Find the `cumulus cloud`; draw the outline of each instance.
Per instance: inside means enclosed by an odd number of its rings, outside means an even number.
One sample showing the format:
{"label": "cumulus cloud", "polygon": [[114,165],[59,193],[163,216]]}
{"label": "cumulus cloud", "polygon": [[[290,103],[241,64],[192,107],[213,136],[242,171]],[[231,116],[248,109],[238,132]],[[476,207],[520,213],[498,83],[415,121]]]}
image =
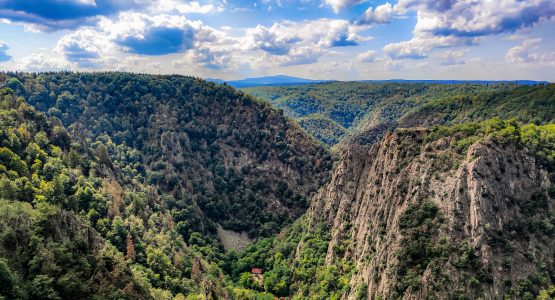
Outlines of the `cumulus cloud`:
{"label": "cumulus cloud", "polygon": [[135,0],[36,0],[2,0],[0,3],[0,18],[4,18],[16,22],[31,24],[33,28],[44,31],[78,27],[84,24],[91,24],[99,16],[111,15],[125,9],[131,9],[139,6]]}
{"label": "cumulus cloud", "polygon": [[65,36],[60,39],[55,47],[54,51],[63,55],[67,62],[74,63],[81,68],[94,68],[101,67],[105,58],[111,51],[113,47],[106,35],[91,29],[84,29]]}
{"label": "cumulus cloud", "polygon": [[293,35],[287,34],[282,31],[282,26],[278,24],[275,24],[269,28],[259,25],[252,29],[248,29],[246,33],[245,43],[246,49],[259,49],[275,55],[284,55],[288,54],[292,43],[299,42],[299,38]]}
{"label": "cumulus cloud", "polygon": [[[417,59],[427,58],[433,50],[439,48],[456,47],[462,45],[478,44],[478,37],[496,34],[511,33],[517,30],[533,26],[541,21],[552,18],[555,14],[555,1],[549,0],[530,0],[526,1],[516,0],[493,1],[481,0],[399,0],[393,9],[397,14],[402,14],[412,10],[417,12],[417,20],[411,40],[394,43],[385,46],[384,51],[392,58],[402,59],[406,58]],[[374,18],[377,10],[371,12],[370,16]]]}
{"label": "cumulus cloud", "polygon": [[516,63],[528,63],[537,60],[538,56],[536,53],[531,53],[531,51],[536,50],[543,40],[539,38],[534,39],[527,39],[523,41],[520,45],[513,47],[508,51],[505,57],[509,62]]}
{"label": "cumulus cloud", "polygon": [[365,0],[324,0],[324,3],[332,8],[335,13],[337,13],[341,10],[347,7],[362,3]]}
{"label": "cumulus cloud", "polygon": [[375,8],[369,7],[361,17],[357,21],[358,24],[383,24],[391,22],[392,19],[395,14],[394,6],[390,3],[386,3],[381,5],[380,5]]}
{"label": "cumulus cloud", "polygon": [[542,39],[538,38],[534,38],[532,39],[525,39],[521,44],[514,47],[510,48],[506,54],[505,59],[509,62],[517,64],[526,64],[530,63],[540,65],[544,65],[555,66],[555,52],[541,53],[539,50]]}
{"label": "cumulus cloud", "polygon": [[308,46],[305,46],[292,49],[290,53],[282,59],[280,57],[279,62],[281,66],[286,66],[306,64],[311,64],[317,62],[320,57],[324,51],[321,49],[315,48]]}
{"label": "cumulus cloud", "polygon": [[373,62],[377,60],[377,52],[373,50],[370,50],[359,54],[357,57],[358,61],[363,62]]}
{"label": "cumulus cloud", "polygon": [[197,13],[202,14],[217,13],[221,12],[225,10],[225,2],[227,1],[202,4],[197,1],[170,0],[159,0],[155,1],[153,0],[150,6],[149,5],[149,10],[158,13],[171,13],[173,12],[183,14]]}
{"label": "cumulus cloud", "polygon": [[[224,47],[231,40],[226,37],[224,32],[218,31],[205,25],[199,21],[191,21],[183,16],[167,15],[163,14],[150,16],[142,13],[132,12],[119,13],[116,19],[101,18],[97,27],[85,27],[78,30],[61,38],[54,49],[54,53],[60,54],[65,60],[68,67],[79,68],[89,68],[120,69],[124,68],[122,59],[123,53],[136,54],[140,56],[156,56],[177,53],[184,53],[193,48],[202,48],[204,43],[209,43],[211,48]],[[213,50],[214,56],[222,52]],[[130,59],[127,63],[134,63]]]}
{"label": "cumulus cloud", "polygon": [[128,52],[145,55],[163,55],[173,53],[178,53],[191,48],[193,44],[194,32],[191,28],[152,27],[139,36],[129,36],[116,40],[116,43],[124,47]]}
{"label": "cumulus cloud", "polygon": [[232,61],[232,57],[229,51],[218,50],[212,49],[206,46],[201,46],[201,47],[194,49],[188,51],[182,59],[176,60],[172,62],[173,66],[177,68],[181,68],[199,66],[209,69],[218,70],[224,69],[229,67]]}
{"label": "cumulus cloud", "polygon": [[368,27],[355,25],[345,20],[321,18],[321,19],[304,21],[300,22],[285,21],[276,23],[269,27],[259,25],[254,28],[247,29],[244,38],[240,38],[241,49],[245,51],[253,51],[260,50],[266,53],[264,57],[267,63],[283,66],[303,64],[310,64],[318,61],[319,57],[330,52],[329,48],[352,46],[359,45],[360,42],[370,39],[361,35],[358,33]]}
{"label": "cumulus cloud", "polygon": [[[472,37],[503,33],[509,32],[513,32],[519,29],[535,25],[543,19],[549,19],[555,15],[555,2],[551,0],[529,0],[525,1],[517,0],[491,1],[481,0],[483,1],[449,1],[445,0],[437,2],[433,5],[428,1],[424,1],[424,4],[419,4],[417,24],[415,30],[421,32],[429,32],[435,35],[441,35],[445,36],[450,35],[466,37]],[[400,6],[412,6],[411,0],[404,0],[399,3]]]}
{"label": "cumulus cloud", "polygon": [[428,35],[424,36],[415,36],[410,40],[397,43],[392,43],[384,46],[383,50],[390,58],[397,59],[422,59],[427,58],[432,50],[440,48],[445,48],[457,46],[470,45],[474,44],[476,40],[468,39],[463,39],[451,36],[431,36]]}
{"label": "cumulus cloud", "polygon": [[34,53],[21,59],[17,61],[15,67],[17,70],[21,70],[33,72],[44,71],[58,71],[66,69],[69,67],[68,63],[64,60],[59,58],[50,56],[44,53]]}
{"label": "cumulus cloud", "polygon": [[457,65],[461,65],[466,63],[465,57],[468,52],[468,49],[462,49],[460,50],[448,50],[438,54],[437,56],[437,60],[441,65],[448,66]]}
{"label": "cumulus cloud", "polygon": [[206,4],[202,4],[198,1],[178,0],[24,0],[0,0],[0,17],[16,23],[24,24],[28,30],[35,31],[50,31],[64,29],[72,29],[83,26],[94,25],[103,16],[113,16],[125,11],[139,11],[148,12],[152,14],[171,13],[185,14],[194,13],[206,14],[209,13],[222,12],[225,8],[225,1],[220,2],[212,1]]}
{"label": "cumulus cloud", "polygon": [[109,19],[105,18],[100,22],[99,26],[104,32],[108,36],[125,51],[136,54],[147,55],[161,55],[184,52],[192,48],[196,40],[207,40],[216,38],[213,34],[214,30],[199,21],[192,21],[183,16],[169,15],[164,14],[152,16],[140,13],[129,12],[125,12],[120,14],[117,20],[113,21]]}
{"label": "cumulus cloud", "polygon": [[331,19],[318,19],[309,21],[297,22],[287,21],[273,24],[270,28],[260,25],[255,28],[247,30],[244,46],[248,49],[259,49],[275,55],[284,55],[289,53],[290,49],[298,45],[302,46],[311,45],[318,48],[322,48],[352,46],[356,45],[360,42],[369,39],[358,34],[364,27],[354,25],[345,20]]}
{"label": "cumulus cloud", "polygon": [[9,61],[11,58],[11,56],[7,54],[7,50],[10,48],[8,46],[4,41],[0,40],[0,62],[2,62]]}

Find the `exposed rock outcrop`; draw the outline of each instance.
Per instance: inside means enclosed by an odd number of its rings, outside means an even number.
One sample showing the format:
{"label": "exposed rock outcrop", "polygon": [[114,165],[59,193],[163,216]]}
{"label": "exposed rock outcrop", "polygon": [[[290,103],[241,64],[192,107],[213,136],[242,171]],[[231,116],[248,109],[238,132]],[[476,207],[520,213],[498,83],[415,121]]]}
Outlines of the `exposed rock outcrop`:
{"label": "exposed rock outcrop", "polygon": [[[326,222],[333,238],[329,244],[326,260],[327,265],[344,258],[354,261],[355,268],[350,285],[352,289],[343,297],[350,300],[365,294],[368,299],[384,298],[422,299],[429,297],[444,299],[463,296],[471,298],[500,299],[507,295],[518,295],[518,287],[528,290],[550,284],[555,274],[553,233],[555,202],[548,192],[553,183],[553,176],[525,149],[517,145],[484,138],[472,144],[467,150],[457,151],[452,148],[453,138],[445,138],[432,142],[426,142],[427,129],[399,130],[385,135],[382,141],[371,146],[353,145],[343,152],[341,162],[334,172],[331,180],[316,196],[308,213],[313,223]],[[360,289],[367,289],[367,293],[359,293]]]}

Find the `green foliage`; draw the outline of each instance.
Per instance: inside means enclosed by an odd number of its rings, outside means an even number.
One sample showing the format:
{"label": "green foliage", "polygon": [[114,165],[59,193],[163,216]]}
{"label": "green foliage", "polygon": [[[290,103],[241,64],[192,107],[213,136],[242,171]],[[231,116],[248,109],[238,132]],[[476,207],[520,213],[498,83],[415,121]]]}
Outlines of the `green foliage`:
{"label": "green foliage", "polygon": [[[156,76],[120,73],[81,74],[75,73],[58,73],[30,74],[7,74],[6,86],[18,86],[7,92],[12,97],[20,97],[53,118],[51,130],[47,134],[37,133],[35,137],[37,146],[47,149],[49,143],[69,152],[66,158],[72,168],[80,165],[79,160],[93,159],[81,167],[100,176],[116,173],[121,184],[151,186],[158,197],[166,197],[165,206],[170,210],[177,228],[186,241],[192,232],[214,233],[218,223],[227,229],[249,232],[252,237],[276,233],[282,225],[294,221],[307,207],[307,199],[325,179],[331,166],[331,157],[324,149],[271,107],[229,87],[212,84],[195,78],[180,76]],[[9,165],[9,169],[18,172],[20,165]]]}
{"label": "green foliage", "polygon": [[363,300],[367,299],[368,289],[368,287],[366,283],[363,283],[358,286],[356,294],[356,299],[359,300]]}
{"label": "green foliage", "polygon": [[540,163],[544,165],[550,170],[555,170],[555,124],[535,125],[537,124],[522,124],[513,119],[507,120],[502,120],[498,118],[494,118],[479,122],[470,122],[447,126],[442,125],[433,127],[425,139],[427,143],[446,137],[454,138],[451,145],[456,151],[465,154],[469,146],[479,139],[485,137],[490,137],[502,143],[511,142],[528,149],[534,154]]}
{"label": "green foliage", "polygon": [[546,300],[555,299],[555,286],[552,286],[548,288],[548,289],[540,291],[539,296],[538,294],[537,300]]}
{"label": "green foliage", "polygon": [[[308,234],[306,232],[306,220],[301,218],[291,226],[283,236],[262,240],[248,247],[233,264],[232,269],[240,285],[246,288],[261,290],[260,286],[253,282],[248,271],[253,267],[264,268],[264,283],[263,290],[279,297],[286,297],[290,296],[307,297],[311,299],[339,299],[340,295],[346,292],[352,269],[351,264],[343,260],[331,265],[325,265],[325,258],[330,238],[327,229],[324,225],[316,226],[316,230]],[[302,245],[296,253],[296,248],[298,244]]]}
{"label": "green foliage", "polygon": [[303,117],[297,119],[301,127],[311,134],[318,140],[328,145],[334,145],[338,143],[341,137],[347,133],[347,129],[341,125],[321,114],[310,114],[309,116]]}
{"label": "green foliage", "polygon": [[360,143],[373,142],[373,135],[381,135],[385,130],[399,127],[413,127],[422,125],[459,123],[463,121],[474,120],[478,121],[488,119],[496,116],[504,119],[513,118],[526,122],[537,121],[544,123],[553,121],[555,97],[553,97],[555,85],[521,86],[510,84],[483,85],[479,84],[429,84],[395,83],[332,82],[328,83],[297,86],[280,86],[247,88],[243,90],[271,103],[284,111],[286,115],[298,121],[303,128],[327,145],[332,146],[341,142],[350,143]]}
{"label": "green foliage", "polygon": [[17,298],[18,294],[18,290],[16,278],[12,273],[8,265],[6,260],[0,258],[0,298],[5,297],[3,298],[12,299]]}
{"label": "green foliage", "polygon": [[[366,299],[368,286],[349,287],[354,262],[345,258],[353,246],[347,238],[335,248],[336,257],[325,262],[330,242],[329,228],[315,220],[300,219],[286,227],[305,211],[310,197],[327,178],[332,162],[328,152],[267,104],[227,87],[219,86],[191,77],[138,75],[123,73],[80,74],[74,73],[16,74],[9,74],[0,91],[0,287],[0,298],[41,299],[173,299],[234,298],[243,299],[271,299],[275,296],[315,299],[338,299],[347,292]],[[552,85],[522,88],[508,85],[490,86],[454,86],[345,83],[334,83],[317,86],[293,87],[273,101],[321,141],[333,145],[353,129],[364,131],[371,124],[379,124],[383,130],[408,123],[406,116],[420,116],[419,124],[449,124],[463,120],[487,120],[432,128],[424,139],[427,144],[446,137],[459,158],[479,139],[488,138],[500,143],[515,143],[530,150],[542,165],[554,170],[555,126],[543,124],[552,118]],[[429,270],[439,285],[446,281],[437,265],[448,258],[462,272],[479,269],[482,275],[470,279],[471,285],[489,281],[491,276],[480,263],[474,250],[465,244],[457,248],[435,235],[442,224],[441,213],[431,201],[423,200],[409,206],[400,220],[402,248],[397,254],[401,262],[394,275],[401,278],[397,293],[418,289],[424,272]],[[554,234],[555,219],[546,212],[553,192],[541,190],[522,206],[522,222],[512,222],[510,232]],[[214,234],[218,225],[237,231],[245,231],[259,240],[241,253],[226,253]],[[524,297],[537,293],[537,286],[548,283],[544,275],[515,284],[513,295]],[[403,147],[401,169],[418,156],[422,149]],[[529,118],[533,107],[543,108],[532,124],[522,125],[520,121]],[[264,269],[264,280],[258,283],[249,272],[254,266]],[[451,157],[436,156],[437,166],[446,168]],[[485,116],[516,117],[512,120],[489,119]],[[521,102],[531,96],[532,106]]]}
{"label": "green foliage", "polygon": [[410,204],[400,217],[399,226],[402,235],[402,239],[400,243],[402,247],[397,254],[399,262],[396,272],[400,279],[396,288],[396,292],[401,296],[406,290],[415,291],[420,289],[421,277],[426,269],[444,254],[443,242],[438,240],[436,235],[442,220],[438,213],[438,208],[434,203],[428,200],[422,200],[414,204]]}

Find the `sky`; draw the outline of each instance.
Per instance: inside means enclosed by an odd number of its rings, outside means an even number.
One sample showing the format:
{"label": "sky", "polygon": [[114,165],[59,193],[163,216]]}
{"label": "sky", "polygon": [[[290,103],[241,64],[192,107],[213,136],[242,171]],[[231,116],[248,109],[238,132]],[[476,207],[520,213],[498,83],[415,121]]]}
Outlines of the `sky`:
{"label": "sky", "polygon": [[555,82],[555,0],[261,0],[257,1],[225,0],[0,0],[0,70],[37,71],[73,70],[78,71],[97,71],[112,70],[164,74],[180,74],[228,80],[281,74],[314,79],[348,80],[395,79],[544,80]]}

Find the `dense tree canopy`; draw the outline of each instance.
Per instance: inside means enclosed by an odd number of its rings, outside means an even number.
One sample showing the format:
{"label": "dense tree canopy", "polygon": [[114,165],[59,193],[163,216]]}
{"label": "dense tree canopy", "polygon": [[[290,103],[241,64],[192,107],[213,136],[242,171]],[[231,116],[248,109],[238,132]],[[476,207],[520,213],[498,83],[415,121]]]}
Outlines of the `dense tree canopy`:
{"label": "dense tree canopy", "polygon": [[[346,258],[325,264],[330,235],[326,224],[312,223],[302,216],[314,192],[327,180],[332,164],[332,157],[323,146],[269,104],[228,87],[189,77],[110,73],[89,74],[69,73],[2,73],[0,85],[0,299],[144,299],[184,299],[212,298],[263,299],[291,296],[336,300],[348,289],[355,289],[362,300],[366,287],[349,287],[354,263]],[[423,84],[387,84],[371,86],[363,83],[333,83],[293,88],[299,90],[304,100],[280,106],[318,139],[332,145],[347,133],[351,135],[347,142],[361,141],[377,123],[386,130],[405,126],[430,125],[426,143],[448,136],[455,136],[452,146],[461,153],[479,139],[492,138],[517,144],[529,150],[546,169],[554,170],[555,150],[553,85],[519,87],[511,85],[485,86],[442,86]],[[226,251],[216,236],[218,225],[228,230],[246,233],[258,241],[240,253]],[[552,220],[532,208],[528,224],[514,223],[514,232],[541,230]],[[407,232],[421,230],[418,219],[411,214],[404,221]],[[264,281],[255,281],[250,273],[252,267],[264,268]],[[403,269],[409,283],[413,273],[420,270],[409,262]],[[349,245],[342,243],[334,251],[344,254]],[[344,99],[340,101],[321,100],[320,95]],[[537,203],[544,205],[545,197],[538,196]]]}
{"label": "dense tree canopy", "polygon": [[555,85],[521,86],[514,84],[465,84],[395,83],[339,82],[295,86],[279,86],[246,88],[245,91],[270,102],[292,118],[298,121],[301,127],[329,146],[369,141],[373,141],[372,132],[380,133],[387,129],[392,129],[398,126],[407,127],[465,121],[479,119],[484,120],[494,116],[505,118],[515,117],[522,121],[541,120],[552,121],[555,114],[553,102],[554,98]]}

